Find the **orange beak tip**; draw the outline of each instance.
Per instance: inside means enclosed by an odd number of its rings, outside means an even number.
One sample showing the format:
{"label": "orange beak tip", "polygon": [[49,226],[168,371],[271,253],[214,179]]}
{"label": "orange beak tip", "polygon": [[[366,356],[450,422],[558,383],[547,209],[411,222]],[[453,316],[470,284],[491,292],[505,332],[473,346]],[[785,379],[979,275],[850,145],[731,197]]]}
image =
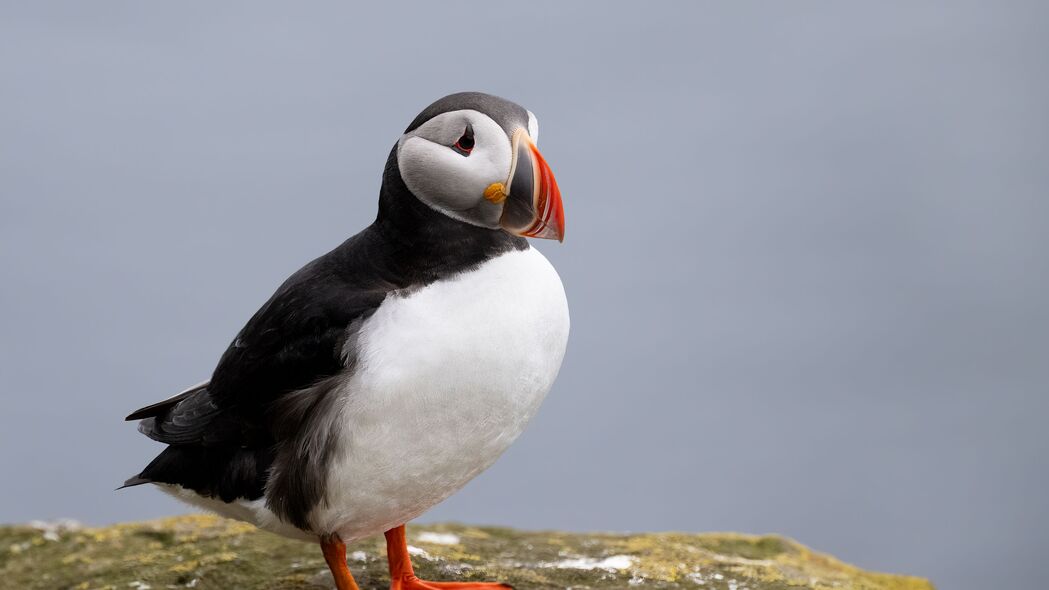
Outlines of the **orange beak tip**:
{"label": "orange beak tip", "polygon": [[[551,169],[524,129],[520,129],[512,136],[514,156],[509,185],[509,194],[504,205],[500,223],[508,231],[517,235],[534,238],[553,239],[563,242],[565,231],[565,218],[560,191]],[[485,197],[492,201],[487,190]]]}

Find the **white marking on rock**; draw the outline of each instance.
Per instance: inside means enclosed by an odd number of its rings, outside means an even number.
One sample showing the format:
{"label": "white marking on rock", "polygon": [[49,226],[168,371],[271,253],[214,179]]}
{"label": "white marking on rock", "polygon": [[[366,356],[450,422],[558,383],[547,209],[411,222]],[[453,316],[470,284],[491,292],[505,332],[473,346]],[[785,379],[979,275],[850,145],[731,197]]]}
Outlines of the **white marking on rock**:
{"label": "white marking on rock", "polygon": [[634,558],[628,555],[614,555],[604,558],[580,557],[544,564],[540,564],[544,567],[552,567],[562,569],[574,569],[591,570],[598,569],[610,571],[616,571],[630,568],[633,564]]}
{"label": "white marking on rock", "polygon": [[426,551],[420,548],[408,544],[407,550],[410,555],[420,557],[426,559],[432,559],[431,555]]}
{"label": "white marking on rock", "polygon": [[363,551],[353,551],[350,556],[353,560],[360,562],[366,562],[368,558],[367,553]]}
{"label": "white marking on rock", "polygon": [[473,569],[473,565],[462,563],[457,563],[453,564],[443,564],[440,569],[443,573],[454,576],[461,576],[466,572]]}
{"label": "white marking on rock", "polygon": [[690,573],[686,575],[686,578],[698,585],[705,585],[706,583],[701,573],[695,572],[697,573]]}
{"label": "white marking on rock", "polygon": [[418,535],[418,541],[428,543],[444,545],[455,545],[460,543],[460,536],[449,533],[423,532]]}
{"label": "white marking on rock", "polygon": [[34,520],[29,522],[29,526],[37,530],[42,531],[42,535],[45,540],[53,542],[59,541],[61,533],[66,532],[74,532],[82,529],[82,524],[76,520],[68,519],[58,519],[51,521]]}

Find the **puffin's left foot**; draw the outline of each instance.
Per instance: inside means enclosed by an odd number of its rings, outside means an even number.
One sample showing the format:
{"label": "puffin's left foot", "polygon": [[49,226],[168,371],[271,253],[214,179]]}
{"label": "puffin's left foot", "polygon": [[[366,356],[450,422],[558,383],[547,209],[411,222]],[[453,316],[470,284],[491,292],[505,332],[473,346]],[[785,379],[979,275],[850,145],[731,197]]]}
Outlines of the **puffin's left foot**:
{"label": "puffin's left foot", "polygon": [[404,524],[390,530],[385,533],[391,581],[391,590],[514,590],[511,585],[494,582],[454,582],[428,581],[422,580],[415,576],[408,551]]}
{"label": "puffin's left foot", "polygon": [[360,590],[347,566],[345,544],[337,534],[321,536],[320,541],[324,556],[333,576],[337,590]]}

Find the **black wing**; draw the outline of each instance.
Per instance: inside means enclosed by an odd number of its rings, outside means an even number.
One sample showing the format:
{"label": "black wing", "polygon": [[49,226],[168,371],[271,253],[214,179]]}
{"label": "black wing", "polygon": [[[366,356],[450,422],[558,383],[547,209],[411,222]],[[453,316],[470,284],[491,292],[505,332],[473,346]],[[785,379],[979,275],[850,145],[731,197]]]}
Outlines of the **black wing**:
{"label": "black wing", "polygon": [[[179,484],[203,495],[229,502],[237,498],[255,499],[262,496],[273,464],[291,439],[311,434],[305,425],[326,409],[330,387],[324,386],[354,362],[354,330],[375,310],[395,284],[347,263],[357,237],[294,273],[252,317],[224,353],[210,381],[129,414],[128,420],[141,419],[140,430],[150,438],[170,445],[139,474],[125,482],[125,487],[149,482]],[[294,490],[289,494],[304,505],[287,507],[287,519],[304,525],[305,513],[319,491],[318,482],[300,481],[309,490]],[[295,469],[295,480],[309,480],[309,476]],[[305,463],[323,461],[324,457],[300,458]]]}

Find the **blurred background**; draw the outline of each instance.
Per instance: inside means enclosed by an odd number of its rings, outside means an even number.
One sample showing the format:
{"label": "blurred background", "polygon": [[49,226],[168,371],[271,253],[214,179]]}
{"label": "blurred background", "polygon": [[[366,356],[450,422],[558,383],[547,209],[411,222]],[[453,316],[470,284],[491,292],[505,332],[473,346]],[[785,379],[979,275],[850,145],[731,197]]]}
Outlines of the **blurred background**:
{"label": "blurred background", "polygon": [[160,450],[121,419],[127,412],[207,378],[232,336],[287,275],[371,222],[388,149],[420,109],[444,94],[474,88],[511,98],[538,114],[542,148],[564,191],[568,222],[567,242],[537,244],[559,269],[569,296],[574,330],[560,379],[531,428],[499,463],[425,519],[568,530],[776,532],[867,568],[928,576],[943,590],[1040,586],[1049,542],[1049,197],[1049,8],[1039,2],[721,3],[598,5],[539,1],[499,8],[482,2],[348,4],[53,2],[0,2],[0,468],[0,522],[72,517],[95,525],[189,511],[155,489],[112,490]]}

